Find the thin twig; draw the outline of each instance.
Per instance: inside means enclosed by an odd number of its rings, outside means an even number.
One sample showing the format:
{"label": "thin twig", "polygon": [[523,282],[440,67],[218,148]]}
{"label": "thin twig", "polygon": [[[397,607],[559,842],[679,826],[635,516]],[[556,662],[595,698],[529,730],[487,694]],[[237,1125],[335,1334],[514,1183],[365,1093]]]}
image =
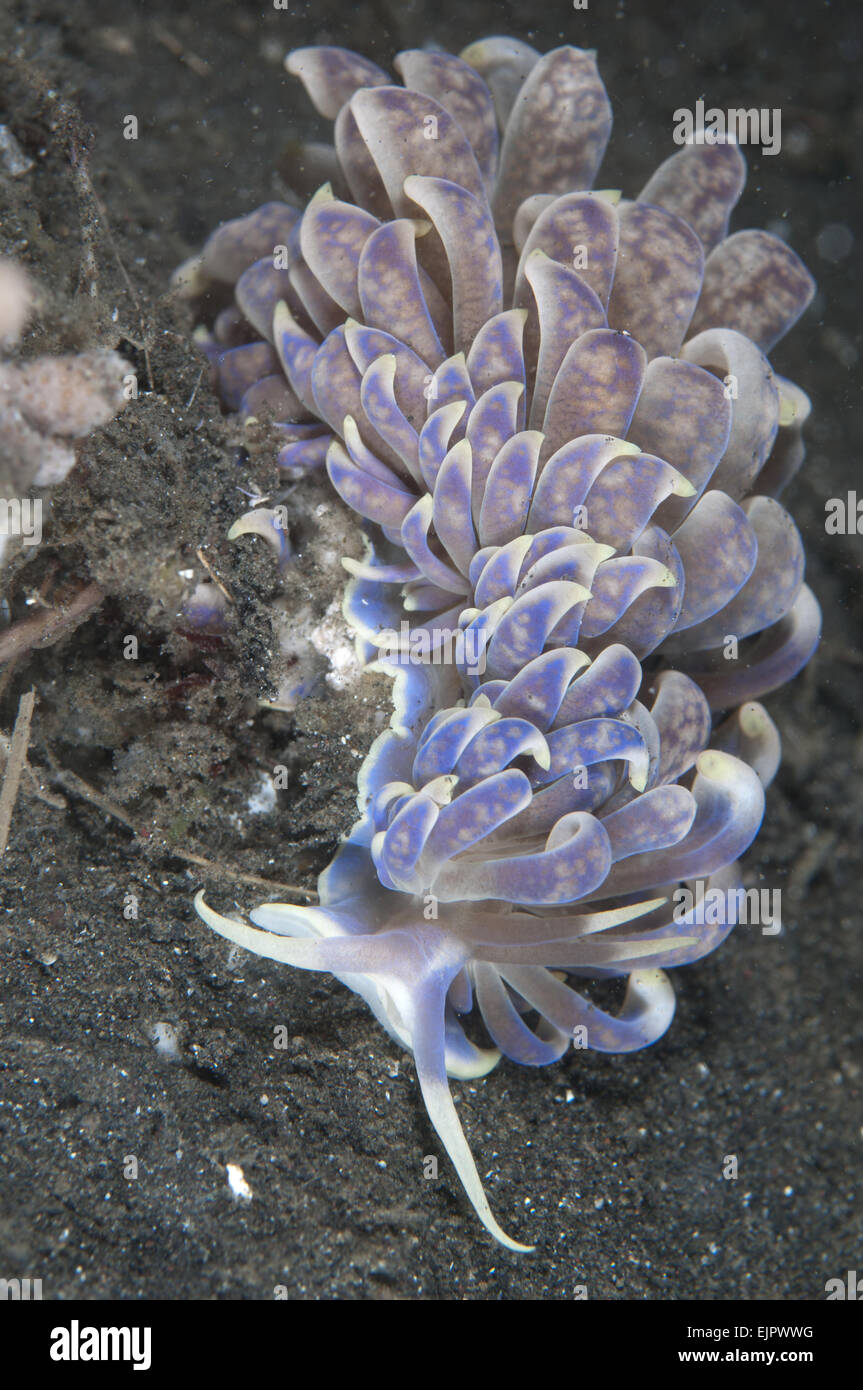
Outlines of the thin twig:
{"label": "thin twig", "polygon": [[223,582],[216,573],[204,554],[202,547],[198,547],[196,553],[199,560],[210,575],[213,581],[230,603],[234,604],[235,600],[230,592]]}
{"label": "thin twig", "polygon": [[[140,344],[136,344],[143,352],[148,381],[148,389],[152,393],[154,388],[144,316],[140,301],[114,239],[105,206],[93,187],[87,166],[88,154],[83,148],[75,148],[70,159],[80,198],[84,204],[89,199],[98,212],[104,234],[114,256],[138,316],[141,338]],[[92,238],[84,223],[82,230],[82,238],[85,243],[85,261],[87,257],[87,249]]]}
{"label": "thin twig", "polygon": [[[26,758],[25,760],[24,771],[29,779],[31,793],[54,809],[63,810],[67,809],[67,802],[61,797],[48,791],[42,782],[36,771]],[[11,738],[0,732],[0,760],[5,768],[11,747]],[[3,672],[4,678],[7,672]]]}
{"label": "thin twig", "polygon": [[190,50],[185,49],[178,39],[161,25],[154,23],[152,27],[153,34],[157,41],[182,62],[185,63],[198,77],[208,77],[211,71],[209,63]]}
{"label": "thin twig", "polygon": [[[174,857],[195,865],[211,876],[229,882],[244,882],[284,892],[302,895],[311,900],[317,900],[317,895],[313,890],[252,874],[232,866],[209,860],[201,856],[162,841],[157,847],[162,849],[167,857]],[[141,845],[155,846],[150,832],[140,827],[115,804],[73,772],[55,765],[55,777],[66,790],[76,793],[133,831]]]}
{"label": "thin twig", "polygon": [[797,905],[802,901],[812,881],[818,874],[833,851],[837,838],[836,832],[825,828],[818,833],[812,842],[805,847],[796,859],[788,880],[788,898],[792,905]]}
{"label": "thin twig", "polygon": [[68,601],[18,621],[0,636],[0,663],[14,659],[34,647],[44,647],[52,645],[73,630],[88,617],[91,612],[101,604],[105,596],[103,590],[93,582],[82,588]]}
{"label": "thin twig", "polygon": [[12,736],[0,798],[0,856],[6,850],[13,812],[25,763],[30,733],[30,727],[35,701],[35,691],[32,689],[21,696]]}
{"label": "thin twig", "polygon": [[186,404],[185,408],[186,410],[190,409],[194,400],[203,377],[206,367],[201,367],[199,374],[189,399]]}
{"label": "thin twig", "polygon": [[300,894],[317,902],[318,896],[316,891],[289,884],[239,870],[231,866],[208,860],[192,852],[179,850],[173,847],[168,847],[168,852],[203,869],[214,877],[228,881],[240,881],[295,894]]}
{"label": "thin twig", "polygon": [[55,778],[65,790],[79,795],[96,806],[110,816],[124,824],[142,839],[148,839],[149,832],[140,830],[136,824],[113,802],[87,783],[74,772],[55,766],[54,774]]}

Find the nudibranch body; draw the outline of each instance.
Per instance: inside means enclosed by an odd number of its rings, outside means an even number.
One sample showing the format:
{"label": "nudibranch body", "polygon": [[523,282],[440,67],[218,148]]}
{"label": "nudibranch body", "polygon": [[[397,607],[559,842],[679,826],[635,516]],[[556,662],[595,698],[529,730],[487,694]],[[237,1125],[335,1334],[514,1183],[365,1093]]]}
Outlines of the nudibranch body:
{"label": "nudibranch body", "polygon": [[[319,882],[319,906],[262,905],[246,926],[197,903],[205,922],[239,946],[297,967],[330,972],[363,996],[395,1041],[412,1051],[428,1112],[482,1222],[502,1244],[520,1250],[493,1218],[449,1093],[446,1077],[483,1077],[503,1055],[532,1066],[557,1061],[571,1043],[624,1052],[652,1044],[670,1025],[675,999],[665,971],[712,951],[737,922],[739,859],[756,835],[779,758],[778,733],[758,698],[794,676],[818,643],[819,607],[803,582],[803,543],[778,495],[800,465],[807,399],[774,373],[765,354],[804,310],[814,290],[807,271],[783,241],[761,230],[726,234],[746,169],[736,144],[693,142],[666,160],[633,201],[592,189],[611,130],[611,110],[592,55],[566,46],[543,56],[519,41],[494,37],[461,53],[410,51],[395,60],[403,87],[366,59],[337,48],[302,49],[287,60],[335,131],[335,146],[309,150],[323,183],[303,213],[276,202],[219,229],[184,278],[191,293],[219,281],[235,292],[204,341],[224,403],[249,415],[268,407],[283,438],[279,461],[290,477],[324,463],[334,488],[364,522],[369,554],[352,571],[344,608],[366,655],[395,678],[392,726],[375,741],[359,773],[358,822]],[[616,1017],[595,1005],[577,982],[626,977],[628,989]],[[674,910],[674,892],[685,884],[726,905],[709,915]],[[492,1045],[479,1047],[462,1024],[475,1013]],[[249,515],[242,529],[266,531],[267,517]]]}

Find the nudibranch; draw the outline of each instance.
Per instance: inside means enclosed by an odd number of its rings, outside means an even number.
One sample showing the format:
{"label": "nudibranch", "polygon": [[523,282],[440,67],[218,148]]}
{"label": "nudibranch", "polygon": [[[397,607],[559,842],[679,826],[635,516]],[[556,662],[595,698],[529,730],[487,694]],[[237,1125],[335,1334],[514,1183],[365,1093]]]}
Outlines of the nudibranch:
{"label": "nudibranch", "polygon": [[[268,408],[282,437],[279,463],[290,477],[320,465],[365,529],[367,558],[352,562],[344,610],[365,656],[393,677],[394,718],[372,747],[358,777],[359,820],[320,879],[318,906],[260,905],[247,926],[195,901],[207,925],[242,948],[299,968],[328,971],[362,996],[394,1040],[413,1053],[428,1113],[484,1226],[504,1245],[520,1251],[492,1214],[451,1098],[446,1077],[481,1078],[504,1056],[531,1066],[557,1061],[573,1041],[606,1052],[650,1045],[670,1026],[675,998],[665,971],[711,952],[736,924],[741,857],[756,835],[780,754],[777,730],[759,699],[799,672],[819,640],[819,607],[805,583],[802,538],[777,497],[802,462],[806,395],[773,372],[766,354],[807,307],[814,283],[785,242],[759,229],[726,233],[746,172],[737,144],[693,142],[667,158],[633,201],[593,187],[611,130],[611,109],[592,54],[567,46],[543,55],[515,39],[489,38],[460,54],[412,50],[394,61],[402,86],[372,62],[340,48],[301,49],[286,60],[323,116],[335,122],[334,144],[306,152],[322,183],[304,211],[275,202],[218,229],[181,276],[189,294],[220,284],[234,295],[202,337],[224,404],[249,416]],[[594,1004],[579,981],[626,978],[626,997],[617,1016]],[[702,885],[725,910],[681,915],[671,904],[680,885]],[[266,532],[267,517],[246,516],[242,529]],[[489,1045],[475,1042],[478,1017]]]}

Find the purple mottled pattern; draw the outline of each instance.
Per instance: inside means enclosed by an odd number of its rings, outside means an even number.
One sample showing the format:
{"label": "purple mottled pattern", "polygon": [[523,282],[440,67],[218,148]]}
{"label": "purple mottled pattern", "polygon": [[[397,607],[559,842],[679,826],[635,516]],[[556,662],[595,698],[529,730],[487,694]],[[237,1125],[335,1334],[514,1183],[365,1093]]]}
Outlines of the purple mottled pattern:
{"label": "purple mottled pattern", "polygon": [[[628,1051],[653,1043],[671,1023],[675,997],[665,971],[712,952],[738,921],[740,859],[756,836],[780,755],[778,732],[758,699],[795,676],[817,646],[821,614],[805,581],[802,539],[777,495],[802,462],[806,395],[774,373],[766,354],[807,308],[815,286],[786,243],[762,230],[727,231],[747,171],[735,144],[691,144],[670,155],[633,199],[593,189],[611,130],[611,106],[592,54],[565,45],[543,56],[522,42],[495,36],[454,55],[417,49],[395,58],[400,86],[381,68],[340,48],[302,48],[286,61],[334,132],[332,148],[311,151],[313,166],[333,171],[302,213],[276,202],[217,230],[184,278],[188,294],[221,287],[220,313],[201,337],[224,406],[275,421],[286,480],[320,466],[371,542],[365,562],[351,561],[344,611],[362,646],[393,679],[393,725],[374,742],[359,774],[357,823],[320,881],[318,906],[261,905],[248,926],[197,904],[209,926],[240,946],[299,968],[330,971],[360,993],[396,1041],[413,1052],[428,1113],[484,1226],[503,1244],[520,1251],[492,1214],[448,1089],[447,1077],[482,1077],[504,1055],[530,1066],[556,1061],[573,1041],[603,1051]],[[625,978],[626,995],[615,1013],[596,1006],[583,991],[588,978]],[[681,887],[722,904],[710,915],[675,907]],[[269,538],[270,513],[258,510],[238,527]]]}

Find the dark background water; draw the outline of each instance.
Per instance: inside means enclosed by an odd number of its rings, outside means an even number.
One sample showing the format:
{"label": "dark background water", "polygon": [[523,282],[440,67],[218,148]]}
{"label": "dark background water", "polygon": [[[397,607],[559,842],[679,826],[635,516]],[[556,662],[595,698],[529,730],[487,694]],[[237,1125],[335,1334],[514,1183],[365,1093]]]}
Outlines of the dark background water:
{"label": "dark background water", "polygon": [[[26,351],[147,342],[155,389],[84,454],[56,501],[57,530],[17,589],[94,573],[111,595],[99,618],[13,672],[0,689],[5,730],[30,682],[41,694],[30,757],[75,769],[137,822],[264,877],[311,882],[350,820],[354,768],[339,743],[346,730],[368,746],[361,713],[318,701],[294,720],[249,722],[262,666],[255,623],[266,625],[267,566],[219,554],[236,584],[252,591],[237,664],[191,669],[159,616],[159,564],[224,530],[236,510],[230,435],[202,386],[193,430],[180,409],[200,375],[183,316],[165,295],[169,274],[217,222],[283,193],[293,138],[321,129],[281,60],[288,48],[322,42],[357,47],[385,67],[396,51],[433,42],[454,50],[487,33],[511,33],[544,49],[566,42],[596,49],[616,119],[601,184],[635,193],[672,146],[673,111],[702,97],[712,106],[780,108],[784,146],[775,159],[750,152],[750,177],[733,226],[762,225],[788,238],[819,280],[818,298],[772,360],[814,398],[807,463],[786,498],[807,541],[808,576],[825,609],[825,640],[809,671],[768,704],[782,731],[786,753],[761,836],[746,861],[749,884],[782,889],[785,929],[777,939],[740,928],[715,956],[677,975],[678,1017],[661,1043],[631,1058],[573,1054],[542,1072],[504,1064],[483,1083],[454,1088],[493,1206],[507,1228],[539,1248],[520,1260],[490,1244],[443,1161],[437,1183],[422,1180],[422,1155],[436,1152],[409,1060],[384,1037],[359,1001],[334,984],[255,963],[231,964],[189,910],[197,874],[168,854],[145,854],[118,820],[73,795],[65,812],[23,799],[3,867],[0,998],[0,1275],[42,1277],[45,1297],[269,1298],[278,1283],[293,1297],[569,1298],[583,1284],[592,1298],[811,1299],[860,1260],[861,1056],[862,536],[826,536],[825,501],[858,486],[860,447],[860,79],[863,31],[858,5],[755,3],[717,5],[437,3],[291,4],[289,12],[233,0],[137,4],[4,0],[2,116],[37,163],[25,184],[3,181],[2,247],[26,259],[49,292]],[[284,745],[297,761],[295,788],[266,825],[230,821]],[[125,685],[117,642],[129,628],[153,633],[144,686]],[[149,1032],[157,1019],[177,1028],[179,1055],[173,1066],[157,1056]],[[241,1164],[255,1197],[238,1204],[226,1185],[225,1165]],[[86,291],[86,249],[96,248],[97,294]],[[292,1041],[286,1053],[273,1050],[273,1026],[285,1022]],[[130,888],[143,899],[138,921],[121,915]],[[74,170],[85,148],[94,202]],[[139,141],[123,140],[125,115],[138,115]],[[261,891],[244,884],[234,895],[244,909]],[[738,1180],[721,1177],[728,1154],[738,1156]],[[138,1180],[123,1178],[126,1155],[139,1158]]]}

